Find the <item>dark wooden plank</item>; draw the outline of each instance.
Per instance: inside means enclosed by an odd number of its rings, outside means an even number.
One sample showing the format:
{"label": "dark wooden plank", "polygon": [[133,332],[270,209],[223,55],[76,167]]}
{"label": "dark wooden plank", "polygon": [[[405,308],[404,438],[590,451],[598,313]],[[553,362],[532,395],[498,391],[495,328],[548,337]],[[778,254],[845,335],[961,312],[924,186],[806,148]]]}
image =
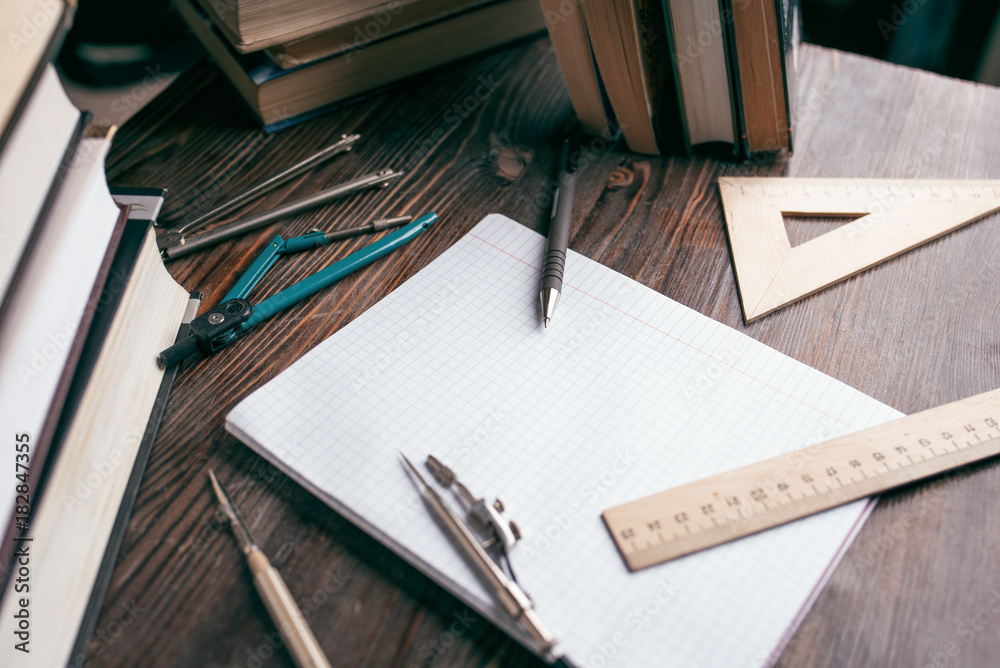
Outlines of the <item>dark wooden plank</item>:
{"label": "dark wooden plank", "polygon": [[[270,236],[346,226],[374,216],[438,211],[442,223],[407,247],[278,316],[265,327],[215,357],[182,370],[154,450],[88,657],[89,666],[290,666],[224,524],[216,516],[204,472],[213,467],[230,489],[252,531],[280,569],[335,666],[540,665],[523,649],[222,431],[224,416],[237,402],[406,280],[490,212],[501,212],[541,232],[546,225],[561,126],[572,113],[548,39],[538,39],[444,68],[276,135],[262,135],[225,81],[205,64],[187,73],[120,131],[107,165],[112,184],[170,187],[165,217],[183,220],[350,131],[365,135],[356,149],[244,209],[251,213],[382,166],[408,170],[400,185],[355,197],[171,264],[170,271],[188,290],[200,290],[215,304]],[[999,91],[806,46],[802,54],[796,155],[736,164],[701,156],[689,159],[637,157],[599,144],[581,170],[571,247],[908,413],[995,387],[1000,375],[996,215],[748,326],[742,324],[715,182],[718,175],[995,177],[1000,164],[997,153]],[[1000,577],[996,558],[1000,532],[989,530],[988,518],[1000,511],[997,465],[990,463],[885,497],[779,661],[783,665],[982,665],[1000,653],[1000,619],[988,607]],[[263,295],[367,243],[363,239],[285,259],[259,287]]]}

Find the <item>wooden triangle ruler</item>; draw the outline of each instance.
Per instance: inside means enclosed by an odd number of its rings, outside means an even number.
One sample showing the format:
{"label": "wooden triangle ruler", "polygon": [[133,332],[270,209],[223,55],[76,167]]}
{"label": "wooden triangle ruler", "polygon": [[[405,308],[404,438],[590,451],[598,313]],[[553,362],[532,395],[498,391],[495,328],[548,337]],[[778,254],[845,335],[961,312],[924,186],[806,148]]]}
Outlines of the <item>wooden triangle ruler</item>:
{"label": "wooden triangle ruler", "polygon": [[[744,319],[747,324],[780,308],[1000,209],[1000,180],[951,180],[719,177],[719,185]],[[784,215],[807,217],[860,217],[793,248],[786,233]]]}

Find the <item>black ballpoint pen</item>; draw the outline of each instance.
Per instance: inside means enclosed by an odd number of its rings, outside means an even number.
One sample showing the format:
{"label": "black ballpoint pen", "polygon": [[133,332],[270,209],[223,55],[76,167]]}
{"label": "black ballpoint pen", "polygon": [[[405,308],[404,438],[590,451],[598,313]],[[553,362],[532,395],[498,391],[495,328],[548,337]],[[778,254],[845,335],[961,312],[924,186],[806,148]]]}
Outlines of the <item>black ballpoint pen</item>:
{"label": "black ballpoint pen", "polygon": [[549,227],[547,246],[543,265],[539,297],[544,325],[547,328],[554,315],[562,290],[573,204],[575,192],[576,162],[570,160],[570,137],[564,140],[560,161],[560,171],[554,205]]}

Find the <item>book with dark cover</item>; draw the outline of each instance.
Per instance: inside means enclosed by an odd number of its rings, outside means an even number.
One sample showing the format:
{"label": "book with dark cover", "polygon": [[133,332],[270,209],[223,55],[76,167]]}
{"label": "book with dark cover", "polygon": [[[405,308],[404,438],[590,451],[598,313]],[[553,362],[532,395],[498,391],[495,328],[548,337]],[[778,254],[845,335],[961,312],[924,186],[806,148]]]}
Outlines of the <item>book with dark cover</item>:
{"label": "book with dark cover", "polygon": [[664,0],[637,0],[636,5],[639,17],[640,41],[644,48],[650,87],[649,97],[652,103],[652,122],[656,136],[657,146],[661,154],[691,155],[691,146],[688,140],[686,120],[682,103],[681,90],[675,64],[671,55],[674,51],[673,42],[673,32],[670,24],[669,9]]}
{"label": "book with dark cover", "polygon": [[743,92],[739,74],[739,65],[736,47],[735,24],[732,7],[732,0],[719,0],[720,24],[726,55],[729,86],[732,103],[733,125],[734,129],[733,156],[739,158],[744,159],[749,156],[749,151],[746,133],[746,120],[743,108]]}
{"label": "book with dark cover", "polygon": [[798,73],[797,68],[797,54],[799,45],[801,41],[801,17],[800,0],[776,0],[777,6],[777,14],[781,33],[782,51],[782,70],[785,86],[786,111],[788,122],[788,151],[790,155],[793,151],[793,144]]}

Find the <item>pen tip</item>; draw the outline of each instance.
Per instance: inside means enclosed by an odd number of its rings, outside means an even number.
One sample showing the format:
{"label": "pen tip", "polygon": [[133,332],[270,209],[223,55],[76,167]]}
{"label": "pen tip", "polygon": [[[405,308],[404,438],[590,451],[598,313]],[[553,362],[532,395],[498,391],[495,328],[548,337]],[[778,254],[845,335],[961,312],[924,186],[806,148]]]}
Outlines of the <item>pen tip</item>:
{"label": "pen tip", "polygon": [[546,329],[549,325],[551,318],[547,317],[545,317],[544,320],[544,326]]}

